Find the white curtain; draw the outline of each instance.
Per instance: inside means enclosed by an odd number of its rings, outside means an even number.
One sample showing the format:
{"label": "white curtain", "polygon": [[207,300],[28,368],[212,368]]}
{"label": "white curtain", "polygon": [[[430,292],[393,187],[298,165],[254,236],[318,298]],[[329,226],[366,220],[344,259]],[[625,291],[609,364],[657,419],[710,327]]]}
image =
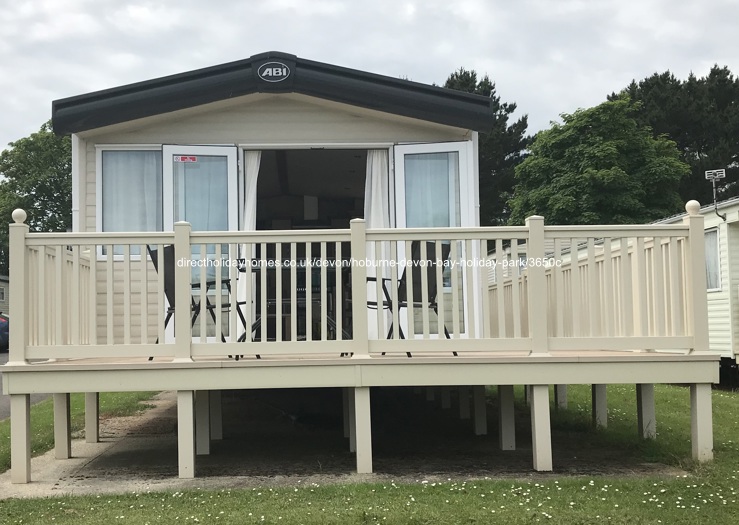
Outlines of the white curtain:
{"label": "white curtain", "polygon": [[710,230],[705,232],[704,236],[705,242],[705,251],[706,271],[707,289],[721,289],[721,287],[719,253],[718,234],[718,230]]}
{"label": "white curtain", "polygon": [[[261,160],[261,151],[254,151],[250,150],[245,152],[244,166],[243,197],[243,206],[241,210],[239,227],[240,231],[254,231],[256,227],[257,184]],[[237,297],[238,301],[251,301],[253,297],[246,297],[247,293],[246,279],[252,279],[253,277],[248,264],[247,271],[239,275],[237,286]],[[246,246],[242,246],[239,257],[249,260],[254,256],[253,248],[247,252]],[[236,335],[240,335],[244,332],[242,327]],[[254,317],[254,310],[252,307],[251,312]],[[253,319],[246,321],[252,323]],[[254,285],[250,288],[254,291]]]}
{"label": "white curtain", "polygon": [[[367,163],[365,189],[364,217],[367,228],[390,228],[389,177],[389,159],[388,150],[368,150],[367,155]],[[368,310],[368,333],[370,339],[384,338],[387,334],[378,334],[377,317],[378,310]],[[374,246],[370,246],[367,255],[369,260],[382,260],[389,255],[389,247],[381,246],[382,253],[375,254]],[[367,290],[368,301],[375,301],[382,302],[383,297],[377,298],[374,283],[369,283]],[[382,269],[378,270],[370,265],[367,269],[367,276],[381,278],[385,275]],[[384,326],[388,329],[387,315]]]}
{"label": "white curtain", "polygon": [[142,231],[162,231],[162,151],[103,151],[102,156],[102,230],[109,232]]}

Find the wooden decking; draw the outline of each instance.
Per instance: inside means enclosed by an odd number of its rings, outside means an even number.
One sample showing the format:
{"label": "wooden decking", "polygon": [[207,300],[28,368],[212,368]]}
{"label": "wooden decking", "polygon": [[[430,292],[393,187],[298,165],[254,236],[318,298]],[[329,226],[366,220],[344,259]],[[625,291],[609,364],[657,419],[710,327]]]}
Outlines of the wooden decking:
{"label": "wooden decking", "polygon": [[[218,391],[229,389],[334,387],[344,389],[346,427],[359,472],[372,472],[371,388],[403,386],[458,387],[470,391],[477,433],[486,433],[484,387],[498,386],[500,394],[499,444],[505,451],[514,447],[512,386],[527,385],[532,409],[533,465],[536,470],[552,470],[548,385],[594,384],[594,421],[605,421],[604,384],[636,384],[640,436],[655,438],[653,383],[691,384],[694,458],[707,461],[712,455],[710,384],[718,381],[718,356],[709,352],[708,341],[702,218],[694,202],[684,224],[664,226],[545,226],[542,217],[530,217],[524,227],[366,230],[362,220],[353,221],[350,230],[294,232],[192,232],[188,223],[177,223],[174,232],[29,234],[24,213],[16,212],[10,229],[11,309],[14,324],[3,390],[11,396],[13,481],[22,483],[30,480],[30,393],[54,393],[58,458],[69,456],[68,392],[85,392],[88,403],[87,436],[97,436],[97,392],[170,389],[178,392],[178,432],[180,477],[195,476],[195,454],[208,450],[210,423],[219,414]],[[204,263],[197,272],[185,263],[172,268],[176,301],[168,305],[162,272],[145,255],[149,246],[173,246],[177,260],[206,263],[259,252],[259,272],[231,267],[209,276]],[[449,245],[451,267],[436,263],[420,282],[417,302],[412,278],[402,293],[403,257],[418,243],[440,254]],[[297,288],[300,263],[316,261],[316,270],[301,269],[305,280],[302,303]],[[269,270],[268,257],[286,260],[285,271]],[[253,330],[254,319],[267,319],[271,310],[273,326]],[[347,260],[354,264],[328,272],[329,263]],[[203,307],[193,327],[192,313],[198,304]],[[166,330],[166,311],[175,312]],[[428,297],[431,289],[440,290],[437,298]],[[527,266],[518,265],[524,250]]]}

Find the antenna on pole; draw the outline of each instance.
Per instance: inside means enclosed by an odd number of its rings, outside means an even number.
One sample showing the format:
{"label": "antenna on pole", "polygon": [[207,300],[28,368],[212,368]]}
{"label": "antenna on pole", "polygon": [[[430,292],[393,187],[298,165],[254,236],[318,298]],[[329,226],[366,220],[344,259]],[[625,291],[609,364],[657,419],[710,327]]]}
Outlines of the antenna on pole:
{"label": "antenna on pole", "polygon": [[717,216],[718,216],[724,221],[726,221],[726,216],[724,213],[723,215],[718,212],[717,203],[717,195],[716,182],[717,180],[725,178],[725,169],[718,169],[716,170],[709,170],[705,171],[705,176],[706,180],[710,180],[712,182],[713,188],[714,210]]}

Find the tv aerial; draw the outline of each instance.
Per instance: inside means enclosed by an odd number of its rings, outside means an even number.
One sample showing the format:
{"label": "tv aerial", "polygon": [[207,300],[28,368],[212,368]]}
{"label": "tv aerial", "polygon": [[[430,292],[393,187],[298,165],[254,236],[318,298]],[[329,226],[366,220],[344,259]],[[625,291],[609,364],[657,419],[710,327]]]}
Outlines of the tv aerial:
{"label": "tv aerial", "polygon": [[717,169],[715,170],[709,170],[705,171],[705,176],[706,180],[710,180],[712,182],[713,188],[714,210],[717,216],[719,216],[724,221],[726,221],[726,216],[724,213],[723,215],[718,212],[717,203],[717,194],[716,181],[725,178],[725,169]]}

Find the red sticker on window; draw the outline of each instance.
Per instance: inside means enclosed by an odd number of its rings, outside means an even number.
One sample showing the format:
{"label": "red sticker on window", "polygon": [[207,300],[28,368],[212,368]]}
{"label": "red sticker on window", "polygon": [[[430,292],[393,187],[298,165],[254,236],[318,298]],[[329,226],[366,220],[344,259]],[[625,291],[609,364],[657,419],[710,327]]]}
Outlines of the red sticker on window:
{"label": "red sticker on window", "polygon": [[197,156],[174,156],[174,162],[187,163],[193,163],[197,162]]}

